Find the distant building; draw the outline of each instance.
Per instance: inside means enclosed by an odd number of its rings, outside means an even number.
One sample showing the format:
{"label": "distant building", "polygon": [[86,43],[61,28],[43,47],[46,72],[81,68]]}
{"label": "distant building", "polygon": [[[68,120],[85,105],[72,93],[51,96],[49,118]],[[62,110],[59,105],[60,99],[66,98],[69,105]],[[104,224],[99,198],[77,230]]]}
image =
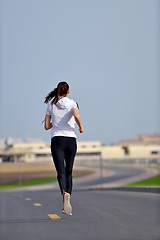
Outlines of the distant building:
{"label": "distant building", "polygon": [[18,161],[24,162],[43,161],[47,160],[52,157],[51,156],[50,145],[46,143],[41,141],[42,142],[37,141],[39,142],[30,141],[32,142],[16,142],[9,146],[8,147],[7,145],[5,150],[3,150],[3,161],[20,162]]}
{"label": "distant building", "polygon": [[[81,141],[77,143],[77,153],[76,158],[80,160],[93,159],[99,159],[100,157],[104,159],[147,159],[160,159],[160,144],[150,143],[149,145],[149,141],[145,140],[148,144],[142,144],[142,140],[140,143],[133,140],[133,142],[129,141],[122,141],[118,143],[120,144],[108,146],[103,145],[98,141]],[[51,155],[50,144],[44,142],[40,140],[30,140],[24,141],[16,140],[11,139],[13,140],[5,141],[5,145],[1,144],[6,147],[0,148],[0,162],[27,162],[44,161],[48,161],[52,159]],[[145,139],[143,137],[136,139]]]}
{"label": "distant building", "polygon": [[83,142],[84,141],[80,142],[77,142],[77,158],[78,156],[80,160],[80,156],[83,160],[84,156],[90,156],[95,157],[100,155],[102,151],[102,146],[100,142],[98,141],[87,141]]}
{"label": "distant building", "polygon": [[[0,152],[3,162],[9,161],[12,162],[20,162],[18,161],[24,162],[43,161],[50,160],[51,158],[51,153],[50,144],[40,141],[36,142],[32,141],[30,142],[14,142],[10,145],[6,145],[6,148]],[[86,157],[90,156],[93,158],[101,155],[101,143],[99,142],[78,142],[77,145],[78,148],[76,157],[80,159],[84,159],[84,157]]]}
{"label": "distant building", "polygon": [[127,140],[123,140],[119,141],[117,145],[123,146],[136,145],[160,145],[160,134],[154,133],[156,134],[152,134],[148,135],[147,134],[139,135],[136,136],[136,139]]}

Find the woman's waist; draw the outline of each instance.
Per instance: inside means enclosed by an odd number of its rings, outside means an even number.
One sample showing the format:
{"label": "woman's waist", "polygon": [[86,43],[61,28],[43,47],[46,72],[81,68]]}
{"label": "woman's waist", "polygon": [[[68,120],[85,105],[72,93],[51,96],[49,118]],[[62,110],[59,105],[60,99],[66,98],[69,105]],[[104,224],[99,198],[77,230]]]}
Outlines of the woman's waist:
{"label": "woman's waist", "polygon": [[58,136],[74,137],[76,138],[76,135],[74,130],[72,129],[73,130],[68,130],[62,129],[64,130],[60,129],[56,129],[52,128],[51,133],[51,137]]}
{"label": "woman's waist", "polygon": [[53,125],[52,130],[57,131],[62,131],[60,130],[64,131],[63,130],[67,131],[71,131],[75,129],[75,124],[71,124],[73,125],[66,123],[67,124],[53,123]]}

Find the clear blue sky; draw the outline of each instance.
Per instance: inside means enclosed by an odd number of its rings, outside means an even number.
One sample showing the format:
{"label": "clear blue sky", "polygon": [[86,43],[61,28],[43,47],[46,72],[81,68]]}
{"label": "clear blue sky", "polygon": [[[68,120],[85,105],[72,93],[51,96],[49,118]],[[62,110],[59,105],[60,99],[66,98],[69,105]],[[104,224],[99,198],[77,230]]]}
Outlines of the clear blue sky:
{"label": "clear blue sky", "polygon": [[160,2],[155,0],[59,0],[0,0],[0,33],[1,37],[0,44],[0,121],[0,138],[15,137],[24,139],[27,137],[40,138],[46,141],[50,141],[50,132],[44,131],[41,124],[45,115],[46,106],[43,102],[46,94],[56,86],[58,82],[64,80],[70,84],[70,97],[79,103],[81,119],[85,129],[84,135],[77,132],[78,140],[98,140],[105,144],[115,143],[122,139],[134,138],[138,134],[160,132],[160,29]]}

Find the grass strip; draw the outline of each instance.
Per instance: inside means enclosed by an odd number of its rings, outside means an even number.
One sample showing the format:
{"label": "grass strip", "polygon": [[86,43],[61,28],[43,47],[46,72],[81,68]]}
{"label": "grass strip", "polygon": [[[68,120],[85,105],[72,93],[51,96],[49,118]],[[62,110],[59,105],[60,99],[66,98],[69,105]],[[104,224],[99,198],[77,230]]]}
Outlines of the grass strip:
{"label": "grass strip", "polygon": [[160,186],[160,175],[157,175],[157,176],[146,179],[141,181],[130,184],[124,185],[127,186],[131,186],[136,187],[141,186],[139,187],[144,186]]}
{"label": "grass strip", "polygon": [[47,178],[43,179],[39,179],[31,180],[23,182],[20,184],[17,183],[4,185],[0,186],[0,190],[15,188],[24,187],[36,185],[48,183],[55,182],[57,181],[57,178]]}

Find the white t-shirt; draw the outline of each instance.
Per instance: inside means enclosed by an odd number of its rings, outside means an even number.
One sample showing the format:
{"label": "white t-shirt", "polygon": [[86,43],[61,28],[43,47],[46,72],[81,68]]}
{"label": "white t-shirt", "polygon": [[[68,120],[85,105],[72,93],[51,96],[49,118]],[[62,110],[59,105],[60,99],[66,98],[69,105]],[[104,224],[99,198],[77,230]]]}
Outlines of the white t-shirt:
{"label": "white t-shirt", "polygon": [[46,114],[51,116],[52,122],[51,137],[52,138],[55,136],[60,136],[75,137],[76,139],[75,128],[75,121],[73,113],[73,108],[78,108],[77,105],[77,103],[70,99],[66,97],[61,97],[57,103],[52,105],[50,102],[47,107]]}

